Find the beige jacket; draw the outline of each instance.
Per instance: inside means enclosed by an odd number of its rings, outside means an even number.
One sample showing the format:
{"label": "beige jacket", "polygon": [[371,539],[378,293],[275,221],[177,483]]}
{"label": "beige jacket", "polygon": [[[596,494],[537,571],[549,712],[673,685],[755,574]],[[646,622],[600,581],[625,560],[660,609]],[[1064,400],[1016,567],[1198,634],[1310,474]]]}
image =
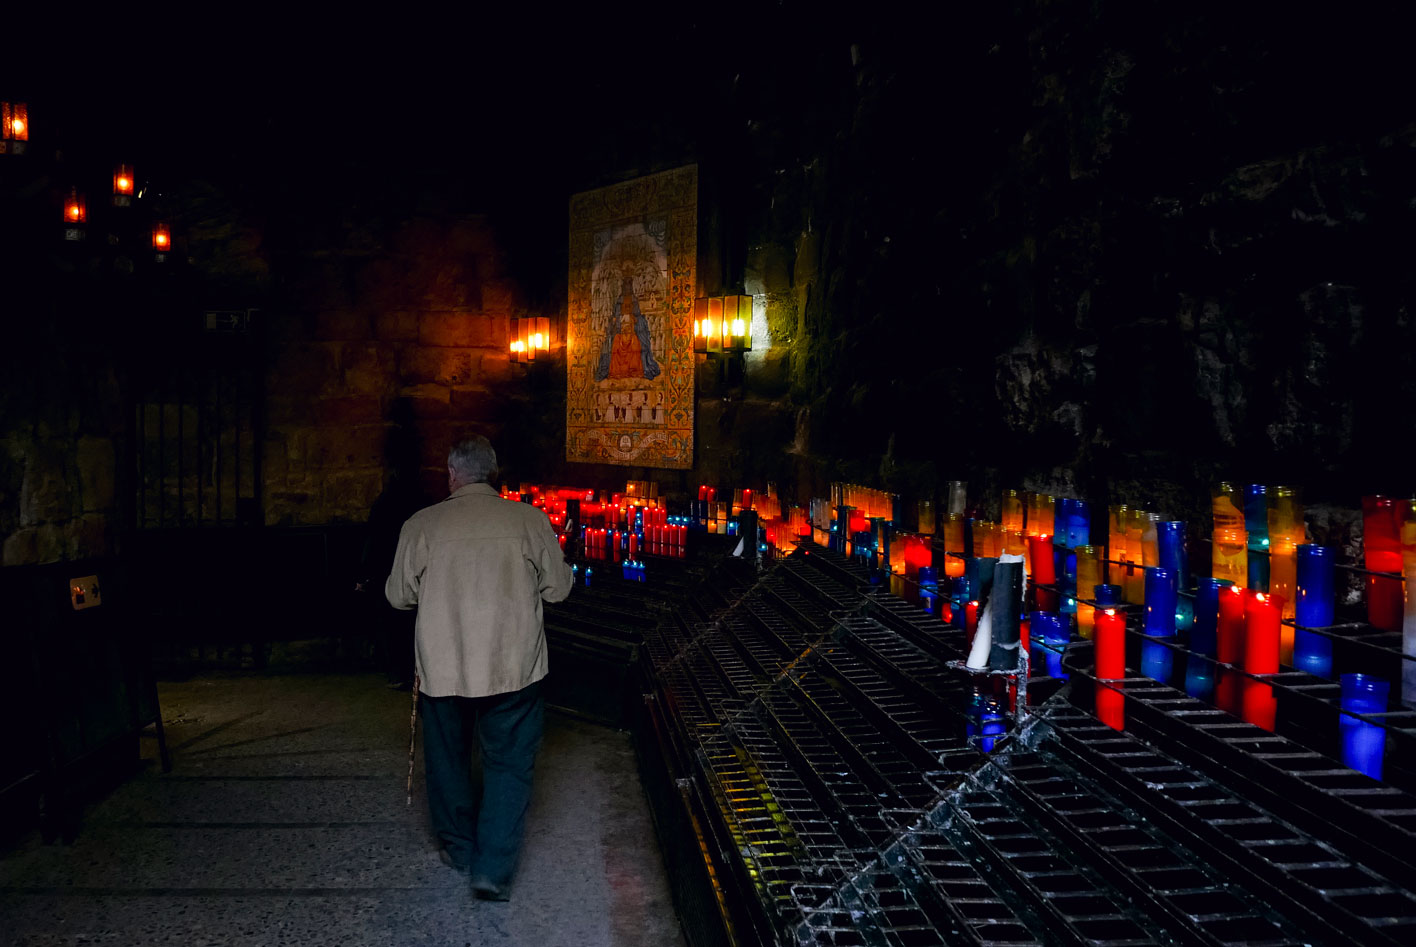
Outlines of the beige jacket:
{"label": "beige jacket", "polygon": [[395,559],[384,590],[389,603],[398,609],[416,608],[416,666],[422,693],[432,697],[453,696],[475,697],[516,691],[546,676],[547,660],[541,601],[559,602],[568,596],[573,580],[546,514],[533,506],[501,499],[491,485],[476,482],[460,488],[443,501],[414,514],[402,527]]}

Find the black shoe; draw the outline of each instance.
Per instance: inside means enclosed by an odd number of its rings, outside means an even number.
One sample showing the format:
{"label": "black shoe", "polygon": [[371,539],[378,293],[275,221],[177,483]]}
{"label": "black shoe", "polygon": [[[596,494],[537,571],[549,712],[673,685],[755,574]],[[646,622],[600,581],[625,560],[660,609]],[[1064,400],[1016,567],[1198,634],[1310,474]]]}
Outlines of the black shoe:
{"label": "black shoe", "polygon": [[470,873],[470,867],[457,864],[446,849],[439,849],[438,853],[439,857],[443,864],[452,869],[465,876]]}
{"label": "black shoe", "polygon": [[472,878],[471,885],[472,891],[475,897],[480,900],[503,902],[509,901],[509,886],[495,884],[485,877],[480,875]]}

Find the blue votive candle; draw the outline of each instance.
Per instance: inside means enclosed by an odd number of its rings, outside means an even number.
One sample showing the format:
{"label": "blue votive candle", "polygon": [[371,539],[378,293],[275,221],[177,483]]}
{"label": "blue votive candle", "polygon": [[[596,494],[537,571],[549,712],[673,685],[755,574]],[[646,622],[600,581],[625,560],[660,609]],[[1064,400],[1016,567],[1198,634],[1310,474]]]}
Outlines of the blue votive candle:
{"label": "blue votive candle", "polygon": [[1205,577],[1199,580],[1194,602],[1194,623],[1190,637],[1191,650],[1197,653],[1213,657],[1217,654],[1217,624],[1220,593],[1232,583],[1227,580]]}
{"label": "blue votive candle", "polygon": [[1214,699],[1215,687],[1214,669],[1210,661],[1204,657],[1192,653],[1187,662],[1184,686],[1185,691],[1188,695],[1197,699],[1212,703]]}
{"label": "blue votive candle", "polygon": [[1143,641],[1141,647],[1141,671],[1142,675],[1167,684],[1173,672],[1173,656],[1171,647],[1161,643],[1152,641]]}
{"label": "blue votive candle", "polygon": [[[1190,588],[1190,579],[1186,546],[1186,530],[1184,521],[1163,521],[1157,525],[1157,550],[1159,567],[1175,572],[1177,591]],[[1177,629],[1188,629],[1193,623],[1193,604],[1188,597],[1178,595],[1176,613]]]}
{"label": "blue votive candle", "polygon": [[1334,556],[1332,548],[1310,544],[1302,544],[1297,547],[1295,619],[1298,626],[1308,628],[1325,628],[1334,624]]}
{"label": "blue votive candle", "polygon": [[1053,646],[1066,646],[1070,640],[1070,622],[1062,615],[1054,612],[1042,611],[1035,611],[1031,613],[1030,633],[1032,638]]}
{"label": "blue votive candle", "polygon": [[1341,675],[1341,699],[1340,732],[1344,762],[1350,767],[1375,779],[1381,779],[1386,734],[1384,728],[1349,715],[1382,713],[1387,710],[1390,693],[1390,681],[1368,674],[1350,673]]}
{"label": "blue votive candle", "polygon": [[1176,618],[1177,590],[1175,573],[1168,569],[1153,567],[1145,569],[1145,613],[1144,630],[1146,634],[1154,636],[1173,636],[1176,632]]}
{"label": "blue votive candle", "polygon": [[1095,605],[1099,608],[1113,607],[1120,604],[1122,592],[1121,586],[1112,584],[1095,585],[1093,591]]}
{"label": "blue votive candle", "polygon": [[1086,500],[1069,500],[1058,532],[1065,532],[1067,546],[1074,549],[1079,546],[1089,544],[1090,509]]}
{"label": "blue votive candle", "polygon": [[1065,557],[1063,571],[1060,584],[1063,591],[1060,611],[1065,614],[1072,615],[1077,612],[1077,567],[1075,554],[1068,552]]}

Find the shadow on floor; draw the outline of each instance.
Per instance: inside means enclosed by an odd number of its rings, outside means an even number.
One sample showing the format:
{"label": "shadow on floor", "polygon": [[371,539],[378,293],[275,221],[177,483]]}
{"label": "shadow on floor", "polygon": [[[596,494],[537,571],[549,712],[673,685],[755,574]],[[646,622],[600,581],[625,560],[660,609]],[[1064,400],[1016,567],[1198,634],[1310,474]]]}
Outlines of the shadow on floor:
{"label": "shadow on floor", "polygon": [[[549,712],[523,855],[510,904],[472,901],[464,880],[438,861],[427,824],[419,753],[411,807],[405,793],[410,695],[384,688],[381,674],[205,677],[161,686],[162,708],[175,758],[172,774],[162,775],[154,764],[91,808],[74,846],[51,846],[32,840],[0,858],[0,908],[6,943],[31,947],[86,944],[287,945],[512,945],[683,945],[628,734]],[[156,756],[150,739],[143,752]]]}

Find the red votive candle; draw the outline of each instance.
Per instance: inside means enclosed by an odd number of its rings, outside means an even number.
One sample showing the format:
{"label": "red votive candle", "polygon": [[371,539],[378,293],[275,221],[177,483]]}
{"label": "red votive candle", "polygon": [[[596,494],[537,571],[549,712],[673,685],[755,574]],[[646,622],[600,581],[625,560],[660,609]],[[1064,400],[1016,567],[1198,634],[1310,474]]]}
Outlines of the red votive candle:
{"label": "red votive candle", "polygon": [[1273,674],[1279,671],[1280,625],[1282,602],[1280,597],[1269,595],[1250,589],[1244,593],[1244,667],[1250,674]]}
{"label": "red votive candle", "polygon": [[1245,601],[1244,590],[1237,586],[1230,586],[1219,593],[1219,605],[1217,625],[1217,638],[1216,659],[1222,663],[1238,664],[1244,652],[1245,612]]}
{"label": "red votive candle", "polygon": [[637,560],[639,548],[639,539],[636,533],[631,532],[628,536],[628,557],[632,560]]}
{"label": "red votive candle", "polygon": [[558,535],[558,542],[561,550],[564,552],[566,544],[566,535],[563,533]]}
{"label": "red votive candle", "polygon": [[1053,556],[1053,544],[1049,535],[1028,536],[1033,581],[1037,584],[1053,584],[1056,580],[1055,562]]}
{"label": "red votive candle", "polygon": [[965,623],[966,643],[964,651],[965,655],[970,654],[977,627],[979,601],[968,601],[965,607]]}
{"label": "red votive candle", "polygon": [[1118,692],[1098,685],[1095,690],[1096,715],[1101,722],[1115,730],[1124,731],[1125,727],[1124,710],[1124,695]]}
{"label": "red votive candle", "polygon": [[1095,673],[1097,678],[1103,680],[1123,679],[1126,675],[1125,662],[1125,617],[1113,609],[1104,609],[1096,611],[1094,627]]}
{"label": "red votive candle", "polygon": [[1056,572],[1053,546],[1051,536],[1047,534],[1028,537],[1029,558],[1032,570],[1031,575],[1036,603],[1039,610],[1056,612],[1061,598],[1056,591],[1038,588],[1042,585],[1053,585],[1056,581]]}
{"label": "red votive candle", "polygon": [[[1368,570],[1401,574],[1403,567],[1400,537],[1400,515],[1394,498],[1382,496],[1362,497],[1364,565]],[[1383,630],[1401,632],[1403,623],[1404,597],[1403,581],[1399,578],[1368,575],[1365,579],[1369,623]]]}
{"label": "red votive candle", "polygon": [[1272,686],[1264,682],[1245,678],[1242,683],[1242,717],[1245,721],[1269,731],[1274,731],[1276,723],[1277,701]]}

